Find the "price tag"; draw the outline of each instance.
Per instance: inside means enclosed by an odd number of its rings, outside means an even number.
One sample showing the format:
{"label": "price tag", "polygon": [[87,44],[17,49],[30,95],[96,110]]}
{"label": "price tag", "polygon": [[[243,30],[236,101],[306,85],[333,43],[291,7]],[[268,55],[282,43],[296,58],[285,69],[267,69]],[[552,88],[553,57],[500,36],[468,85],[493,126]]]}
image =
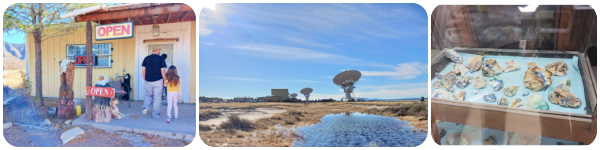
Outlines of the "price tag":
{"label": "price tag", "polygon": [[482,93],[477,95],[469,99],[471,100],[468,101],[472,102],[476,102],[482,99],[483,99],[484,96],[488,94],[488,92],[484,92]]}

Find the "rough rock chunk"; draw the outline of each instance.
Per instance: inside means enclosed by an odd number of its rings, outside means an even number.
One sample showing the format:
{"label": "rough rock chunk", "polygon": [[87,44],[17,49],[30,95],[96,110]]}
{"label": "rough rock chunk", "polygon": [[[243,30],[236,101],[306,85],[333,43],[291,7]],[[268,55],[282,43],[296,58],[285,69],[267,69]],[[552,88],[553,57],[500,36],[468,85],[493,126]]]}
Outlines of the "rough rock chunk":
{"label": "rough rock chunk", "polygon": [[468,77],[465,76],[461,77],[461,80],[460,78],[456,84],[456,87],[459,88],[463,89],[464,88],[468,85],[469,81]]}
{"label": "rough rock chunk", "polygon": [[547,87],[552,83],[551,79],[552,73],[544,69],[539,68],[536,66],[530,65],[530,67],[525,73],[524,79],[523,82],[525,87],[530,89],[535,92],[541,91],[541,90],[546,88]]}
{"label": "rough rock chunk", "polygon": [[486,139],[482,142],[484,146],[485,145],[495,145],[496,144],[496,140],[494,136],[491,136],[487,139]]}
{"label": "rough rock chunk", "polygon": [[489,77],[493,76],[494,75],[500,74],[504,71],[502,69],[495,59],[487,59],[482,65],[482,72],[484,76]]}
{"label": "rough rock chunk", "polygon": [[527,63],[528,67],[529,70],[529,68],[533,68],[537,67],[537,64],[535,62],[529,62]]}
{"label": "rough rock chunk", "polygon": [[450,60],[460,64],[464,63],[462,61],[462,60],[461,56],[456,52],[452,49],[447,49],[449,50],[446,50],[445,54],[446,58],[450,59]]}
{"label": "rough rock chunk", "polygon": [[556,87],[554,91],[552,91],[549,95],[549,101],[554,104],[557,104],[563,107],[574,108],[576,108],[580,106],[582,102],[580,99],[571,93],[567,85],[563,84],[561,84]]}
{"label": "rough rock chunk", "polygon": [[503,80],[493,80],[495,81],[490,81],[489,84],[493,89],[494,91],[498,91],[503,88]]}
{"label": "rough rock chunk", "polygon": [[468,145],[470,144],[470,140],[466,135],[459,132],[456,132],[446,136],[446,142],[450,145]]}
{"label": "rough rock chunk", "polygon": [[517,137],[517,145],[540,145],[541,143],[541,138],[540,136],[530,135],[525,134],[515,133]]}
{"label": "rough rock chunk", "polygon": [[443,86],[441,82],[439,81],[435,81],[433,84],[434,89],[442,88]]}
{"label": "rough rock chunk", "polygon": [[490,103],[496,102],[496,98],[494,93],[492,93],[484,96],[484,100],[487,102],[492,102]]}
{"label": "rough rock chunk", "polygon": [[464,101],[464,99],[465,91],[462,91],[455,93],[453,96],[455,100],[460,101]]}
{"label": "rough rock chunk", "polygon": [[508,106],[508,100],[506,98],[502,97],[498,102],[498,105]]}
{"label": "rough rock chunk", "polygon": [[435,90],[432,94],[432,97],[437,98],[447,99],[449,100],[452,96],[452,94],[444,90],[438,89],[439,90]]}
{"label": "rough rock chunk", "polygon": [[562,76],[566,75],[566,70],[568,69],[568,65],[561,60],[558,61],[550,64],[549,64],[545,66],[546,70],[547,70],[553,74],[551,75],[558,76]]}
{"label": "rough rock chunk", "polygon": [[520,107],[525,105],[524,101],[523,101],[519,98],[515,98],[513,102],[511,103],[511,107]]}
{"label": "rough rock chunk", "polygon": [[526,103],[526,107],[532,109],[545,110],[549,110],[549,105],[547,103],[540,94],[534,93],[535,94],[531,95]]}
{"label": "rough rock chunk", "polygon": [[71,129],[63,133],[62,133],[60,137],[63,142],[63,144],[65,144],[74,139],[78,136],[84,134],[85,132],[81,128],[77,127],[72,129]]}
{"label": "rough rock chunk", "polygon": [[459,63],[455,64],[455,69],[454,71],[456,72],[458,76],[462,76],[466,75],[467,72],[468,74],[469,70],[467,67],[466,68],[464,64],[457,64]]}
{"label": "rough rock chunk", "polygon": [[474,86],[476,90],[477,89],[480,89],[485,87],[486,83],[486,81],[481,77],[473,77],[472,79],[471,77]]}
{"label": "rough rock chunk", "polygon": [[451,72],[446,73],[442,78],[441,82],[444,87],[445,88],[449,91],[453,92],[454,91],[452,87],[456,82],[458,80],[455,72],[453,71],[449,71]]}
{"label": "rough rock chunk", "polygon": [[507,87],[503,89],[503,93],[508,97],[512,97],[517,93],[519,86],[511,86]]}
{"label": "rough rock chunk", "polygon": [[473,57],[472,57],[467,60],[469,70],[472,72],[475,72],[480,70],[481,69],[483,57],[481,55],[477,55]]}
{"label": "rough rock chunk", "polygon": [[519,69],[520,69],[520,65],[516,62],[513,60],[507,60],[506,59],[505,64],[504,72],[510,72],[515,71]]}

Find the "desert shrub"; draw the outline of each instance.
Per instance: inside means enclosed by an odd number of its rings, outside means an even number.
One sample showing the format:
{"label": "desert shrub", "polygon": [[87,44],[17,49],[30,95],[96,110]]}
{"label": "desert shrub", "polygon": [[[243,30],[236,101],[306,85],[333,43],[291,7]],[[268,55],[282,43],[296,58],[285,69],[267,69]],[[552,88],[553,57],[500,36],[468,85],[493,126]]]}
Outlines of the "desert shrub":
{"label": "desert shrub", "polygon": [[199,124],[199,131],[210,131],[213,129],[208,125]]}
{"label": "desert shrub", "polygon": [[225,129],[234,129],[244,131],[250,131],[254,129],[255,129],[255,127],[254,123],[247,119],[241,118],[239,116],[235,115],[230,115],[232,116],[229,116],[227,121],[223,122],[220,126],[220,128]]}
{"label": "desert shrub", "polygon": [[213,110],[200,110],[199,115],[199,121],[205,121],[213,118],[217,118],[217,117],[222,114],[221,113],[217,111]]}
{"label": "desert shrub", "polygon": [[305,116],[303,115],[304,113],[300,111],[290,110],[289,112],[288,110],[288,115],[293,116]]}
{"label": "desert shrub", "polygon": [[283,119],[279,116],[274,116],[270,118],[273,120],[281,120]]}
{"label": "desert shrub", "polygon": [[383,109],[384,112],[388,112],[398,116],[412,116],[427,117],[427,112],[428,110],[427,105],[420,104],[416,103],[412,104],[406,104],[398,106],[390,107]]}

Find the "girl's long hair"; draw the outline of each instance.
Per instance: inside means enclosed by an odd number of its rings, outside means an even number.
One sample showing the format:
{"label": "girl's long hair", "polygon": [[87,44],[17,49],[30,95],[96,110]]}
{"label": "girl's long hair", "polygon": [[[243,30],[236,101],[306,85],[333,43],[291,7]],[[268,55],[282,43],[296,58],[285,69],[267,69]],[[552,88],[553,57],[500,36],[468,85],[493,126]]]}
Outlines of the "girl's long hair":
{"label": "girl's long hair", "polygon": [[173,65],[171,66],[170,66],[166,74],[166,75],[168,82],[167,84],[171,86],[177,86],[179,84],[180,78],[178,75],[177,70],[177,68]]}

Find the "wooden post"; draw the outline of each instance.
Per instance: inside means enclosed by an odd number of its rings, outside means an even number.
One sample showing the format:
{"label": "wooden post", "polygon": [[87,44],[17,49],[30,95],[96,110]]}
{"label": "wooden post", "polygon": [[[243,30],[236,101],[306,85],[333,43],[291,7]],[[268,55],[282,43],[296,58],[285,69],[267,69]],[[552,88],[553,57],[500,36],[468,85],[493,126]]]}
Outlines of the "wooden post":
{"label": "wooden post", "polygon": [[[91,21],[87,21],[86,30],[86,87],[88,86],[92,86],[92,66],[91,61],[89,61],[92,56],[92,26]],[[86,96],[85,106],[86,110],[86,119],[91,121],[92,117],[92,97],[90,96]]]}

